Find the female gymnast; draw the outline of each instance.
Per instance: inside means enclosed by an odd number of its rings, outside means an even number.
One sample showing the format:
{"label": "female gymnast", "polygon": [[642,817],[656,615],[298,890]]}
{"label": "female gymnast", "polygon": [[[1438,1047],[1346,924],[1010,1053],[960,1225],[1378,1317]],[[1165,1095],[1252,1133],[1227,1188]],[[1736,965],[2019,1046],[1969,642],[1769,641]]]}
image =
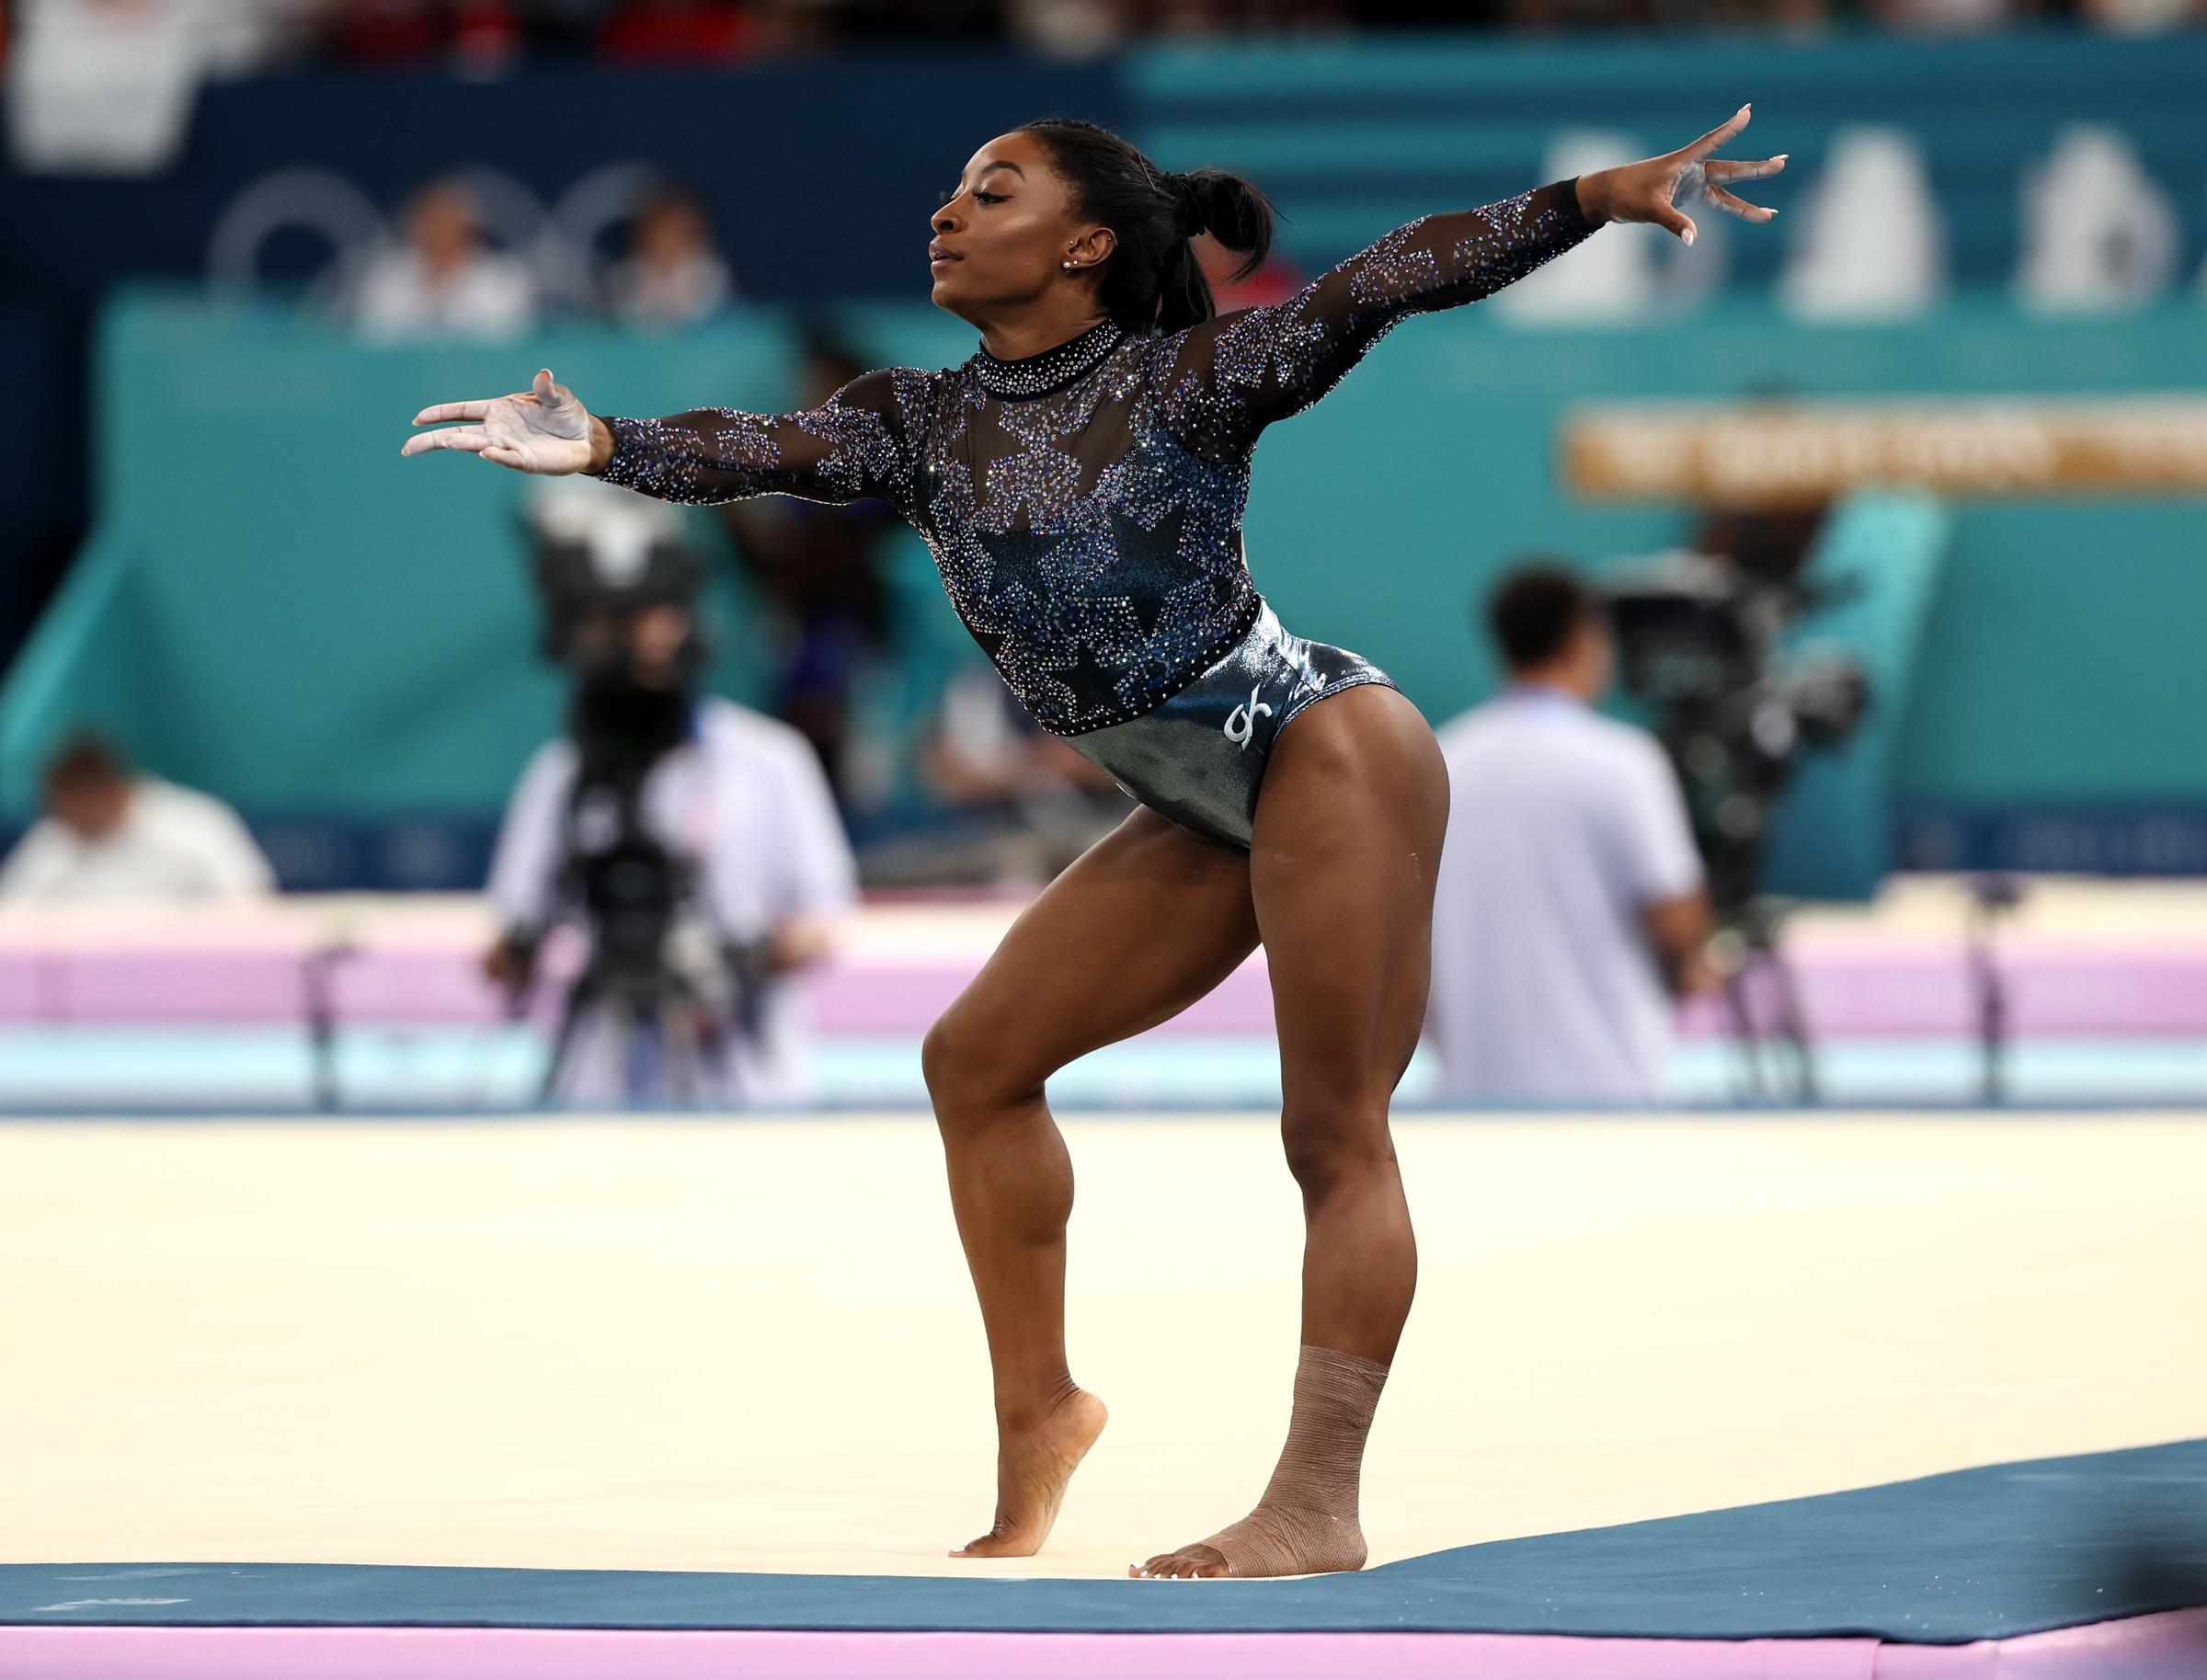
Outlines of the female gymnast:
{"label": "female gymnast", "polygon": [[[1172,175],[1113,132],[1077,120],[1039,120],[992,140],[975,154],[931,221],[932,301],[979,329],[978,352],[954,370],[890,369],[859,377],[818,410],[776,417],[711,408],[659,418],[599,418],[543,370],[526,393],[426,408],[404,453],[455,449],[522,473],[588,473],[658,497],[700,504],[779,492],[826,501],[885,498],[926,538],[958,614],[1034,717],[1121,782],[1141,806],[1042,893],[926,1037],[922,1065],[946,1154],[952,1205],[985,1321],[999,1437],[995,1522],[955,1556],[1030,1556],[1045,1543],[1074,1470],[1105,1425],[1104,1403],[1073,1381],[1063,1341],[1063,1281],[1074,1175],[1045,1097],[1046,1080],[1078,1057],[1164,1022],[1210,990],[1262,942],[1274,990],[1284,1093],[1282,1142],[1306,1215],[1299,1357],[1287,1441],[1267,1488],[1249,1516],[1130,1570],[1150,1577],[1271,1576],[1358,1569],[1367,1555],[1357,1512],[1362,1447],[1414,1292],[1415,1242],[1388,1126],[1389,1099],[1419,1037],[1428,985],[1430,912],[1448,790],[1435,739],[1418,711],[1372,663],[1287,632],[1252,586],[1240,535],[1254,445],[1264,427],[1309,406],[1407,315],[1479,300],[1570,249],[1606,222],[1652,222],[1690,244],[1696,227],[1678,205],[1707,201],[1754,223],[1772,216],[1724,189],[1784,166],[1713,157],[1750,120],[1748,108],[1681,151],[1401,227],[1279,304],[1218,316],[1189,239],[1205,231],[1256,266],[1271,240],[1270,207],[1246,181],[1211,169]],[[1155,1269],[1169,1286],[1189,1281],[1170,1259]]]}

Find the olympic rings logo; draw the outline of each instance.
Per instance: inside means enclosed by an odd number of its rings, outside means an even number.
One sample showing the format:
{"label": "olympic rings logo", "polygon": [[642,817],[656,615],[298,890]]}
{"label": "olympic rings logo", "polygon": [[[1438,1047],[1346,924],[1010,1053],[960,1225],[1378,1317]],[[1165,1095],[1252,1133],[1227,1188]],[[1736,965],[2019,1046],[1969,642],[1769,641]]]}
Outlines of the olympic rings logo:
{"label": "olympic rings logo", "polygon": [[[350,300],[372,262],[396,243],[390,220],[360,186],[341,174],[319,167],[289,167],[260,177],[239,190],[217,218],[209,236],[206,267],[211,289],[235,297],[267,289],[261,269],[267,246],[279,234],[304,233],[326,245],[331,255],[307,286],[309,301],[334,308]],[[594,302],[607,259],[600,249],[607,234],[628,220],[643,199],[666,178],[661,168],[630,160],[599,166],[577,178],[548,204],[532,189],[504,170],[480,166],[456,167],[438,178],[465,186],[481,208],[486,242],[528,263],[545,304],[585,306]]]}

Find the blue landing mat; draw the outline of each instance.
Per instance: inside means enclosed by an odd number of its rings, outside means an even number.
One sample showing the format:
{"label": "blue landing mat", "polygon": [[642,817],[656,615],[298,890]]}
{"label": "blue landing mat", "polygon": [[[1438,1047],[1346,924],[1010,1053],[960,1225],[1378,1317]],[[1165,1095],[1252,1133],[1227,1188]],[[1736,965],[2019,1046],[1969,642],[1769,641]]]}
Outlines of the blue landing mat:
{"label": "blue landing mat", "polygon": [[0,1623],[1018,1631],[1468,1631],[1713,1639],[1868,1636],[1902,1642],[1954,1644],[2207,1605],[2207,1439],[2130,1450],[1984,1468],[1833,1495],[1452,1549],[1350,1575],[1283,1583],[991,1580],[366,1566],[52,1564],[0,1566]]}

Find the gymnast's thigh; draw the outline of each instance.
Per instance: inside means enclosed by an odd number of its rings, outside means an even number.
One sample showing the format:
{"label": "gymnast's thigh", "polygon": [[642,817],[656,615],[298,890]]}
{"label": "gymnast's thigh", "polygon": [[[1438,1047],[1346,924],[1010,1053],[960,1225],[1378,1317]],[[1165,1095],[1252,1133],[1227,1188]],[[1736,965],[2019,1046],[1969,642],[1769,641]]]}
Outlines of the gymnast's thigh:
{"label": "gymnast's thigh", "polygon": [[1052,1072],[1081,1056],[1168,1020],[1213,989],[1247,956],[1258,942],[1246,851],[1195,837],[1149,808],[1140,806],[1051,883],[1014,923],[980,972],[948,1009],[929,1037],[931,1084],[953,1073],[961,1086],[978,1080],[1006,1097],[1032,1094]]}

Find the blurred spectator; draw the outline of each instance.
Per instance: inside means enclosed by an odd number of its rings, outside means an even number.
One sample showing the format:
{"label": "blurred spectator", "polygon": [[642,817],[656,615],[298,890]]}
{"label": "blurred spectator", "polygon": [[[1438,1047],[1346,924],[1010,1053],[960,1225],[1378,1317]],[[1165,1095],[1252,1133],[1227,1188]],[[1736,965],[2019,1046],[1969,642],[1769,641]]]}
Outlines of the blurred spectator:
{"label": "blurred spectator", "polygon": [[334,0],[328,6],[323,34],[327,50],[343,60],[371,63],[402,63],[448,55],[462,68],[486,72],[501,69],[520,51],[530,35],[543,40],[557,40],[567,11],[559,5],[540,4],[524,12],[509,0]]}
{"label": "blurred spectator", "polygon": [[[2207,0],[1874,0],[1839,9],[1829,0],[68,0],[34,10],[71,16],[71,30],[106,12],[128,12],[153,27],[131,29],[132,53],[159,38],[154,58],[166,67],[158,88],[137,69],[138,84],[172,106],[202,68],[235,75],[280,60],[310,41],[344,62],[393,63],[444,58],[478,71],[499,71],[523,51],[562,55],[589,51],[616,62],[674,64],[729,62],[884,40],[1006,40],[1054,57],[1093,57],[1133,39],[1259,36],[1320,32],[1504,29],[1530,32],[1664,29],[1815,34],[1829,29],[1835,14],[1917,36],[1982,33],[2041,19],[2078,17],[2113,33],[2156,34],[2196,23]],[[111,107],[119,134],[103,136],[86,125],[71,144],[143,149],[143,140],[120,138],[154,122],[141,104]],[[0,63],[6,58],[9,7],[0,6]],[[176,125],[164,114],[156,126],[169,134]]]}
{"label": "blurred spectator", "polygon": [[492,251],[485,237],[480,207],[473,191],[461,180],[448,179],[430,183],[413,199],[403,213],[401,244],[376,255],[362,279],[355,304],[358,324],[364,336],[386,340],[450,333],[486,337],[509,337],[527,328],[534,315],[534,289],[527,268],[518,259]]}
{"label": "blurred spectator", "polygon": [[119,751],[97,736],[81,733],[51,760],[44,778],[47,814],[33,826],[0,867],[0,901],[106,902],[159,899],[200,899],[267,894],[275,888],[274,874],[236,814],[209,795],[132,772]]}
{"label": "blurred spectator", "polygon": [[1780,299],[1794,314],[1814,320],[1891,318],[1924,313],[1938,301],[1945,285],[1945,229],[1915,139],[1902,131],[1867,126],[1843,128],[1833,135],[1818,176],[1804,197],[1779,285]]}
{"label": "blurred spectator", "polygon": [[1562,29],[1646,28],[1662,21],[1664,7],[1655,0],[1501,0],[1500,21],[1515,29],[1546,31]]}
{"label": "blurred spectator", "polygon": [[2046,313],[2098,313],[2142,307],[2164,291],[2175,278],[2181,238],[2169,196],[2144,169],[2128,138],[2111,127],[2078,124],[2063,129],[2048,159],[2025,172],[2023,253],[2017,279],[2018,296],[2029,308]]}
{"label": "blurred spectator", "polygon": [[2094,25],[2111,33],[2130,35],[2157,34],[2181,29],[2207,18],[2207,5],[2201,0],[2083,0],[2082,14]]}
{"label": "blurred spectator", "polygon": [[638,327],[675,327],[707,319],[726,306],[734,295],[731,270],[715,247],[711,223],[702,203],[681,189],[668,183],[647,194],[629,223],[629,253],[609,271],[605,284],[610,311],[623,323]]}
{"label": "blurred spectator", "polygon": [[1872,0],[1871,9],[1878,21],[1895,31],[1921,35],[1961,35],[1991,32],[2017,21],[2018,13],[2026,8],[2016,0]]}
{"label": "blurred spectator", "polygon": [[725,63],[745,56],[756,41],[757,29],[751,15],[727,0],[628,0],[605,25],[598,40],[600,54],[614,61],[661,63]]}
{"label": "blurred spectator", "polygon": [[[892,631],[885,571],[887,545],[905,530],[895,511],[879,500],[829,506],[787,496],[726,503],[720,510],[741,564],[772,616],[772,665],[768,707],[810,741],[840,794],[844,784],[852,694],[870,660],[886,649]],[[873,364],[823,333],[806,336],[799,374],[798,407],[817,407]]]}
{"label": "blurred spectator", "polygon": [[1006,29],[1006,0],[755,0],[766,19],[783,29],[800,31],[811,39],[843,37],[982,39],[1003,36]]}
{"label": "blurred spectator", "polygon": [[1149,31],[1164,35],[1217,35],[1343,28],[1352,14],[1344,0],[1150,0],[1145,9]]}
{"label": "blurred spectator", "polygon": [[1007,0],[1008,27],[1012,37],[1036,51],[1059,58],[1081,58],[1098,55],[1117,44],[1129,30],[1131,6],[1127,0]]}
{"label": "blurred spectator", "polygon": [[1439,732],[1451,783],[1451,817],[1438,872],[1428,1034],[1439,1055],[1447,1096],[1471,1102],[1647,1103],[1662,1096],[1671,1037],[1672,995],[1705,987],[1709,915],[1701,866],[1673,769],[1654,738],[1595,713],[1614,670],[1612,640],[1599,601],[1566,570],[1539,566],[1506,577],[1488,604],[1489,624],[1510,677],[1506,691]]}
{"label": "blurred spectator", "polygon": [[6,98],[10,161],[17,168],[70,173],[151,175],[173,166],[183,152],[193,99],[208,52],[189,8],[175,0],[86,0],[66,5],[49,0],[25,14],[22,38],[9,70]]}

